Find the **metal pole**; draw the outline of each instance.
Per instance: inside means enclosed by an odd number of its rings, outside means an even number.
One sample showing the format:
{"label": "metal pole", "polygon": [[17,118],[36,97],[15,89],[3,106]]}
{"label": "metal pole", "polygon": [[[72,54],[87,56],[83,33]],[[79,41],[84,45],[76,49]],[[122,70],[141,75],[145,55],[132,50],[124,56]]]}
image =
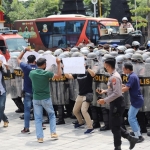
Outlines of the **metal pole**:
{"label": "metal pole", "polygon": [[[136,9],[137,7],[136,0],[135,1],[135,11]],[[137,29],[137,18],[136,20],[136,31]],[[136,15],[136,11],[135,14],[135,18],[137,14]]]}
{"label": "metal pole", "polygon": [[94,5],[94,17],[96,17],[96,4],[92,4]]}
{"label": "metal pole", "polygon": [[102,0],[99,0],[99,8],[100,18],[102,15],[102,9],[101,4],[102,6],[101,1]]}

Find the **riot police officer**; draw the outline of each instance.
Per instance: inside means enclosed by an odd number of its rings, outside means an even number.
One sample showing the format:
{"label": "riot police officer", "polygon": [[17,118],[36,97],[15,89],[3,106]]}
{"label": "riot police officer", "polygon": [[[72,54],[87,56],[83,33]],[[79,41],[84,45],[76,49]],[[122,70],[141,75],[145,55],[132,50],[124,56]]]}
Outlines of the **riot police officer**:
{"label": "riot police officer", "polygon": [[129,140],[130,144],[130,149],[132,149],[135,145],[137,141],[137,139],[131,136],[127,131],[122,128],[121,127],[122,118],[125,108],[125,104],[124,99],[122,95],[122,82],[121,78],[119,74],[115,69],[116,60],[113,58],[109,58],[105,60],[104,66],[106,70],[110,75],[110,77],[107,84],[108,85],[108,89],[106,90],[101,89],[99,92],[100,94],[105,93],[107,93],[107,97],[103,99],[99,99],[98,102],[98,103],[102,105],[106,103],[110,103],[110,113],[109,111],[110,119],[110,124],[111,130],[113,134],[114,138],[114,142],[115,150],[121,150],[121,136]]}

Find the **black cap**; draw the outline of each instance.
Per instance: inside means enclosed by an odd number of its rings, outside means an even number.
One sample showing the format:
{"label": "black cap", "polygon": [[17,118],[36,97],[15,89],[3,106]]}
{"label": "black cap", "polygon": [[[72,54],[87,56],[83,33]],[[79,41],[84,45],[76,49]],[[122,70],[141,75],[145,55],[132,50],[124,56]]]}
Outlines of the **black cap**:
{"label": "black cap", "polygon": [[37,66],[41,66],[46,63],[46,59],[44,58],[39,58],[37,61]]}

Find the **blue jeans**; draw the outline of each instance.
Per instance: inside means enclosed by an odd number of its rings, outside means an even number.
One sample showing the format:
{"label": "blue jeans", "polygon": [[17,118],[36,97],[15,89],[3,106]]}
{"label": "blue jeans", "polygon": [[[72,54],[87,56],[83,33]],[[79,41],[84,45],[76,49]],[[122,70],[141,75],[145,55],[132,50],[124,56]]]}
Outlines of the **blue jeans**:
{"label": "blue jeans", "polygon": [[131,127],[134,133],[135,132],[140,131],[140,127],[137,120],[136,116],[140,108],[136,108],[131,105],[128,112],[128,120]]}
{"label": "blue jeans", "polygon": [[29,129],[30,125],[29,126],[30,120],[30,113],[32,104],[33,96],[32,94],[25,92],[24,103],[24,127]]}
{"label": "blue jeans", "polygon": [[4,94],[0,95],[0,123],[2,119],[5,123],[6,122],[8,121],[8,119],[7,117],[4,113],[5,107],[6,99],[6,91]]}
{"label": "blue jeans", "polygon": [[56,119],[55,114],[52,103],[51,98],[47,98],[49,99],[39,100],[33,100],[34,114],[35,119],[36,133],[38,139],[41,138],[45,137],[43,135],[42,123],[43,117],[43,107],[46,110],[49,118],[50,129],[50,133],[56,133]]}

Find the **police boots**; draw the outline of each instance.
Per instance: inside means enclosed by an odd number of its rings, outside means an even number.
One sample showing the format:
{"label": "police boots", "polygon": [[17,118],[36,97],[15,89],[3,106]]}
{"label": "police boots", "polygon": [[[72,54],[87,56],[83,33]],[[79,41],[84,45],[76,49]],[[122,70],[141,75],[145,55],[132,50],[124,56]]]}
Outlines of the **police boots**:
{"label": "police boots", "polygon": [[116,146],[114,150],[121,150],[121,146],[118,146],[117,148]]}
{"label": "police boots", "polygon": [[100,128],[99,118],[98,117],[98,113],[97,109],[99,109],[99,108],[95,106],[91,106],[90,109],[91,107],[91,117],[93,121],[93,127],[94,129],[99,128]]}
{"label": "police boots", "polygon": [[65,124],[64,117],[64,106],[62,105],[58,105],[58,119],[56,123],[56,125],[58,125]]}
{"label": "police boots", "polygon": [[130,135],[129,134],[127,138],[130,144],[130,145],[129,149],[133,149],[135,145],[138,141],[138,138],[136,138]]}

